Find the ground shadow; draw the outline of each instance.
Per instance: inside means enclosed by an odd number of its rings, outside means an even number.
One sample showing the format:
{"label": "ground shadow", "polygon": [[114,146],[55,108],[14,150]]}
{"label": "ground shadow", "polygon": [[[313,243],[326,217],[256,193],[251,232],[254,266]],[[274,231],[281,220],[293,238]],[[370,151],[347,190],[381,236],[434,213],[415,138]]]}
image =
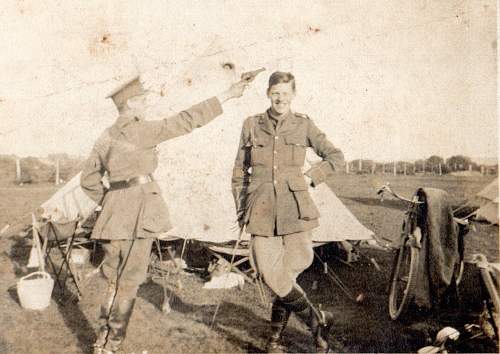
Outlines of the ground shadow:
{"label": "ground shadow", "polygon": [[[226,301],[222,301],[218,310],[216,320],[213,326],[211,326],[213,316],[216,310],[217,305],[199,305],[185,302],[173,292],[171,285],[168,285],[168,293],[172,310],[184,314],[192,318],[195,322],[200,323],[210,328],[221,335],[229,342],[247,352],[254,353],[260,353],[265,352],[265,346],[266,340],[269,335],[269,324],[267,320],[258,315],[250,309],[232,302]],[[155,306],[160,312],[163,300],[163,290],[161,285],[152,281],[142,285],[137,295]],[[296,343],[295,339],[307,336],[289,325],[285,332],[283,344],[292,352],[307,352],[311,349],[312,339],[310,344]],[[244,331],[250,339],[236,335],[231,329],[235,329],[238,331]]]}
{"label": "ground shadow", "polygon": [[81,309],[78,303],[78,298],[66,285],[62,290],[55,287],[53,297],[56,298],[56,304],[66,326],[75,336],[78,342],[78,346],[84,354],[89,354],[93,352],[93,349],[89,343],[94,343],[96,338],[94,331],[94,329]]}
{"label": "ground shadow", "polygon": [[28,274],[30,270],[23,264],[28,264],[29,256],[30,258],[31,245],[27,238],[16,235],[8,237],[12,244],[10,248],[10,252],[3,251],[10,261],[12,265],[14,274],[18,278]]}
{"label": "ground shadow", "polygon": [[[357,304],[349,299],[337,285],[331,283],[323,273],[322,264],[316,261],[298,280],[310,295],[311,300],[316,303],[322,303],[326,309],[334,312],[335,322],[332,335],[341,334],[336,338],[345,345],[342,351],[347,352],[415,352],[417,349],[431,344],[439,330],[446,326],[452,326],[462,332],[465,325],[469,323],[479,323],[478,316],[482,307],[480,277],[471,265],[466,264],[463,280],[460,285],[458,297],[448,296],[445,301],[430,309],[419,308],[412,304],[405,315],[395,321],[390,319],[387,308],[388,298],[387,284],[390,276],[391,255],[373,250],[366,251],[371,257],[376,255],[383,272],[377,272],[368,260],[363,259],[353,264],[352,268],[329,259],[329,265],[354,295],[362,292],[366,295],[364,303]],[[498,352],[498,346],[482,337],[471,341],[467,340],[455,343],[451,349],[455,352]],[[315,282],[317,290],[313,290],[311,286]]]}
{"label": "ground shadow", "polygon": [[[9,252],[4,251],[5,256],[10,261],[14,275],[18,279],[30,273],[30,268],[29,268],[23,264],[28,264],[29,254],[30,254],[31,246],[26,238],[16,235],[12,235],[8,238],[12,243],[11,247]],[[12,300],[16,302],[20,306],[21,306],[19,297],[17,291],[17,286],[12,286],[7,291]]]}
{"label": "ground shadow", "polygon": [[[413,330],[409,328],[407,323],[390,321],[387,311],[387,298],[386,291],[388,276],[387,271],[391,258],[380,252],[373,252],[372,257],[376,254],[382,271],[378,273],[369,261],[363,258],[349,266],[336,260],[334,250],[327,246],[324,250],[324,260],[328,260],[329,269],[334,272],[336,277],[343,285],[348,293],[344,292],[337,282],[333,281],[324,271],[323,264],[316,259],[311,267],[299,277],[298,281],[308,294],[312,302],[316,304],[321,304],[322,308],[332,312],[334,316],[334,325],[332,330],[330,343],[341,343],[343,352],[412,352],[419,348],[425,339]],[[363,293],[364,300],[358,304],[355,299]]]}
{"label": "ground shadow", "polygon": [[[60,283],[55,282],[52,294],[52,299],[56,304],[65,324],[75,336],[78,341],[78,345],[81,349],[83,353],[92,353],[92,349],[88,344],[94,342],[95,336],[93,328],[78,305],[78,298],[75,293],[76,289],[72,289],[70,285],[72,280],[68,277],[65,283],[61,280],[66,276],[63,272],[58,279],[61,279]],[[25,237],[15,235],[10,237],[11,243],[10,252],[7,254],[13,267],[13,271],[17,278],[21,277],[30,273],[34,269],[21,265],[28,263],[31,247],[31,242]],[[17,292],[17,288],[14,286],[8,289],[8,293],[13,300],[20,305],[20,301]],[[51,273],[51,268],[47,263],[46,271]],[[51,274],[54,279],[55,275]]]}
{"label": "ground shadow", "polygon": [[8,291],[9,295],[13,301],[17,303],[20,307],[21,306],[19,297],[17,291],[17,287],[15,286],[13,286],[8,289]]}

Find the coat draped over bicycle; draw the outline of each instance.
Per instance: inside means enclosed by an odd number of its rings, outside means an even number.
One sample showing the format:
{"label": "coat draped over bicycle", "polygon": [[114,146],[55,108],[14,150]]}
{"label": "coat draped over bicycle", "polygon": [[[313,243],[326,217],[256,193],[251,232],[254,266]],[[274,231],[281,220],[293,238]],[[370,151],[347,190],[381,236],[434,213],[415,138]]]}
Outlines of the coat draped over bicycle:
{"label": "coat draped over bicycle", "polygon": [[458,226],[453,217],[453,212],[447,192],[439,189],[429,188],[422,188],[418,192],[426,202],[426,212],[423,219],[425,224],[421,225],[422,233],[422,238],[417,271],[417,283],[415,289],[415,303],[421,307],[430,308],[441,303],[444,298],[456,291],[455,283],[460,265],[460,243]]}

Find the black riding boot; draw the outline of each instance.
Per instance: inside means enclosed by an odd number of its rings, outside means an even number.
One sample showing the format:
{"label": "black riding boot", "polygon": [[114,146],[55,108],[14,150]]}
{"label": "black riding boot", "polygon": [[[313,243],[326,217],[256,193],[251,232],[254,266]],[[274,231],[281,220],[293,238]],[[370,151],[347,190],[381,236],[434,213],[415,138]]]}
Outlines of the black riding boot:
{"label": "black riding boot", "polygon": [[285,353],[286,349],[280,343],[282,338],[282,334],[287,324],[290,315],[290,311],[285,307],[280,298],[276,298],[273,303],[272,309],[271,320],[271,332],[266,349],[268,353]]}
{"label": "black riding boot", "polygon": [[120,300],[113,305],[109,319],[108,323],[109,327],[109,333],[103,350],[107,353],[114,353],[119,350],[122,343],[125,338],[127,328],[133,309],[135,302],[135,298],[131,299]]}
{"label": "black riding boot", "polygon": [[98,317],[99,328],[96,340],[94,344],[94,354],[100,354],[102,351],[102,349],[106,343],[106,341],[109,331],[108,322],[110,314],[111,307],[113,303],[116,291],[114,286],[109,286],[107,293],[106,301],[101,304],[99,318]]}
{"label": "black riding boot", "polygon": [[328,335],[333,323],[333,314],[328,311],[320,311],[314,308],[304,292],[294,287],[291,292],[281,299],[284,303],[285,307],[294,312],[300,320],[304,322],[309,327],[314,338],[317,352],[329,352]]}

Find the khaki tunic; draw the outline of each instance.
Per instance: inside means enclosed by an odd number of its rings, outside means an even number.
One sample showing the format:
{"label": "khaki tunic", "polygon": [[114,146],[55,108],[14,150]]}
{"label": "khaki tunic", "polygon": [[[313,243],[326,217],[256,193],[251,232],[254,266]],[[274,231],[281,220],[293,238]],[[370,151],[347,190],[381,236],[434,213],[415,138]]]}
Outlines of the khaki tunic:
{"label": "khaki tunic", "polygon": [[319,212],[311,197],[302,171],[306,153],[306,148],[310,147],[324,160],[306,172],[315,186],[325,181],[331,171],[342,166],[344,161],[342,152],[331,144],[326,137],[306,115],[291,112],[274,126],[268,112],[247,118],[243,124],[240,142],[233,170],[232,189],[240,222],[247,224],[247,232],[255,235],[266,236],[285,235],[310,230],[318,226]]}
{"label": "khaki tunic", "polygon": [[153,174],[158,164],[158,159],[155,147],[162,142],[191,132],[196,128],[203,126],[222,113],[222,108],[217,98],[213,97],[173,116],[162,120],[152,121],[145,121],[136,116],[120,116],[112,126],[105,130],[98,140],[85,164],[81,177],[81,186],[88,196],[102,206],[102,211],[93,229],[92,238],[112,240],[155,237],[160,233],[168,231],[171,227],[167,207],[162,197],[161,190],[156,182],[139,185],[124,189],[110,191],[106,192],[101,179],[107,171],[110,182],[124,181],[136,176]]}

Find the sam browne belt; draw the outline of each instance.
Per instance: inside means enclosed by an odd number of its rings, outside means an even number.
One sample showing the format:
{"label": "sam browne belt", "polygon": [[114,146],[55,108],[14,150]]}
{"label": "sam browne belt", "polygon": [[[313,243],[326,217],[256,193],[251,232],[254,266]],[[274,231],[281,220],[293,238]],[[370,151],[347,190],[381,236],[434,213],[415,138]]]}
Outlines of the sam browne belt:
{"label": "sam browne belt", "polygon": [[132,177],[126,180],[113,182],[110,183],[110,189],[111,191],[115,190],[124,189],[143,184],[146,184],[154,181],[153,176],[151,175],[139,175],[141,176]]}

